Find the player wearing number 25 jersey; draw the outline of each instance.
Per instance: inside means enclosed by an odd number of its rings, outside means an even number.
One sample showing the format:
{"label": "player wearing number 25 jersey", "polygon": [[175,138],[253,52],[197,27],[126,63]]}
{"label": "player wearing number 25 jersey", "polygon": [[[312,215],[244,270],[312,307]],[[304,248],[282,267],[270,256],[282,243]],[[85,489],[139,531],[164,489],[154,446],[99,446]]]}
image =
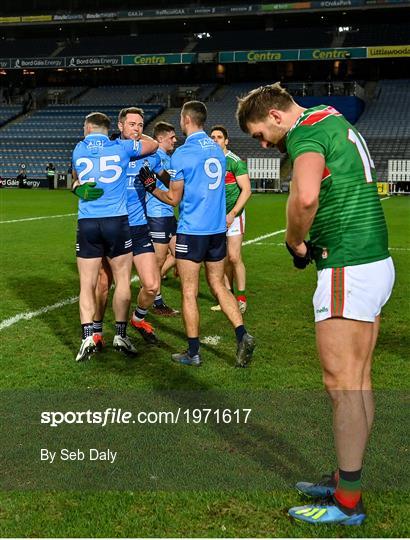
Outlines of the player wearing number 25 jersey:
{"label": "player wearing number 25 jersey", "polygon": [[117,139],[112,142],[106,134],[96,133],[91,133],[76,145],[73,154],[73,166],[77,173],[80,184],[87,182],[96,182],[97,187],[104,189],[104,195],[95,201],[79,201],[78,219],[127,216],[127,168],[131,159],[138,159],[141,155],[141,145],[139,141]]}
{"label": "player wearing number 25 jersey", "polygon": [[77,144],[73,153],[73,168],[76,177],[73,188],[74,194],[80,197],[76,248],[77,254],[77,262],[80,278],[80,292],[79,303],[82,328],[82,344],[75,360],[82,361],[97,350],[97,344],[93,336],[93,320],[96,310],[96,300],[95,289],[102,259],[107,256],[116,285],[113,301],[113,306],[116,323],[116,332],[113,343],[114,348],[129,354],[135,354],[135,349],[126,334],[127,320],[131,294],[130,287],[130,279],[132,260],[132,243],[127,212],[127,181],[126,172],[130,159],[136,159],[156,150],[158,143],[149,141],[119,140],[112,141],[107,137],[111,121],[105,114],[97,112],[87,115],[84,124],[84,140]]}

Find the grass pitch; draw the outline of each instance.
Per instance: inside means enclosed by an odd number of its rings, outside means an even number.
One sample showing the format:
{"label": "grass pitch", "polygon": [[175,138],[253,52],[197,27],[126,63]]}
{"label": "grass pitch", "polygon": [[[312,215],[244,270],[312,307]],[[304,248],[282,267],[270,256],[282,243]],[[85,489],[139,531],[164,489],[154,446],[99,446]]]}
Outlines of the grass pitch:
{"label": "grass pitch", "polygon": [[[233,370],[236,344],[233,331],[222,314],[210,311],[214,301],[203,281],[199,300],[201,313],[201,337],[219,337],[202,346],[204,365],[200,370],[171,364],[170,354],[186,347],[181,319],[148,318],[154,325],[161,342],[160,348],[147,348],[138,335],[129,332],[141,354],[135,361],[128,361],[110,348],[86,364],[73,362],[81,341],[77,302],[78,282],[74,251],[76,223],[76,212],[76,198],[66,191],[23,191],[2,189],[0,193],[1,209],[1,297],[0,330],[3,392],[11,389],[74,390],[103,389],[116,391],[139,390],[153,393],[164,390],[214,391],[250,393],[260,391],[312,391],[321,388],[321,376],[315,348],[311,298],[316,285],[313,266],[302,273],[295,270],[282,243],[285,224],[285,197],[276,195],[254,195],[247,209],[247,228],[243,255],[247,269],[248,312],[244,323],[258,341],[254,362],[249,370]],[[392,537],[408,535],[408,486],[397,481],[398,488],[385,492],[375,490],[364,493],[369,518],[361,528],[326,527],[316,528],[294,523],[286,516],[287,507],[303,503],[293,490],[141,492],[10,491],[0,494],[0,536],[13,536],[194,536],[239,537],[373,536]],[[396,197],[383,202],[389,228],[389,241],[396,268],[396,283],[392,298],[384,310],[382,326],[374,363],[374,386],[380,391],[408,393],[409,307],[410,198]],[[163,297],[173,307],[180,308],[179,282],[172,277],[163,284]],[[109,346],[113,336],[113,316],[110,308],[106,314],[105,334]],[[296,423],[313,413],[308,401],[291,421]],[[321,456],[319,447],[316,456],[327,465],[333,463],[333,455]],[[192,457],[201,460],[201,450],[193,447]],[[133,282],[133,305],[139,285]],[[327,417],[323,430],[330,430]]]}

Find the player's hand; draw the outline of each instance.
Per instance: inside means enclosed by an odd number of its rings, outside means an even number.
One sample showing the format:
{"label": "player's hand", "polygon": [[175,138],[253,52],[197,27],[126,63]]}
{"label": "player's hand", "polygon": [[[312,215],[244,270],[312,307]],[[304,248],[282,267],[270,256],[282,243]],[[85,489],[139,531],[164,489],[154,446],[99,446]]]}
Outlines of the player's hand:
{"label": "player's hand", "polygon": [[310,241],[304,241],[298,248],[295,252],[286,241],[286,246],[288,251],[293,258],[293,263],[296,268],[301,269],[305,269],[308,264],[312,263],[313,259],[312,246]]}
{"label": "player's hand", "polygon": [[96,182],[87,182],[77,186],[73,189],[73,193],[81,199],[85,201],[90,201],[95,200],[99,198],[104,194],[104,190],[100,188],[96,188]]}
{"label": "player's hand", "polygon": [[156,188],[156,176],[154,172],[147,166],[146,165],[141,168],[141,169],[138,175],[138,177],[144,188],[147,192],[152,193]]}
{"label": "player's hand", "polygon": [[229,229],[235,219],[235,215],[231,212],[229,212],[226,216],[226,225],[228,229]]}

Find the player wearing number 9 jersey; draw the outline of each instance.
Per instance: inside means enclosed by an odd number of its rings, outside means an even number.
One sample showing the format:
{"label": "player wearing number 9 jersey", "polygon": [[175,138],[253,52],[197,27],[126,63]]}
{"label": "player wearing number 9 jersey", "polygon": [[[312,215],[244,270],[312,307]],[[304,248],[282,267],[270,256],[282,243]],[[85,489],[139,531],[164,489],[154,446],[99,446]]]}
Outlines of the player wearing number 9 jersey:
{"label": "player wearing number 9 jersey", "polygon": [[182,364],[199,366],[201,362],[199,351],[199,314],[197,302],[199,275],[202,261],[205,265],[208,282],[223,311],[234,327],[238,343],[236,359],[237,365],[243,367],[250,362],[254,347],[254,339],[246,332],[236,300],[224,283],[224,260],[226,251],[225,157],[223,151],[203,130],[207,114],[205,105],[198,101],[192,101],[184,104],[181,111],[180,126],[183,133],[187,136],[186,142],[172,154],[169,173],[171,178],[169,190],[163,190],[156,187],[147,189],[161,201],[173,206],[180,205],[176,244],[176,258],[178,271],[181,279],[183,316],[188,339],[188,352],[172,355],[173,360]]}
{"label": "player wearing number 9 jersey", "polygon": [[[277,83],[255,89],[239,101],[237,115],[240,126],[266,148],[276,146],[282,151],[287,151],[293,164],[291,188],[287,206],[286,244],[297,268],[304,269],[313,258],[317,267],[317,287],[313,299],[317,343],[326,389],[332,401],[334,437],[338,462],[337,472],[318,483],[298,482],[295,489],[314,498],[326,497],[321,503],[291,508],[288,513],[297,520],[318,524],[342,523],[346,525],[360,525],[366,517],[361,498],[361,475],[363,459],[374,416],[371,374],[373,354],[378,335],[381,309],[389,299],[394,282],[394,266],[388,250],[387,227],[378,194],[373,163],[363,137],[337,110],[326,105],[305,109],[296,103],[290,94]],[[309,244],[304,240],[309,232]]]}
{"label": "player wearing number 9 jersey", "polygon": [[[222,149],[201,129],[189,135],[186,139],[185,144],[178,148],[171,157],[170,172],[172,182],[184,181],[184,194],[180,203],[177,233],[189,235],[212,235],[226,232],[225,205],[225,158]],[[176,255],[183,255],[181,250],[178,250],[178,238]]]}

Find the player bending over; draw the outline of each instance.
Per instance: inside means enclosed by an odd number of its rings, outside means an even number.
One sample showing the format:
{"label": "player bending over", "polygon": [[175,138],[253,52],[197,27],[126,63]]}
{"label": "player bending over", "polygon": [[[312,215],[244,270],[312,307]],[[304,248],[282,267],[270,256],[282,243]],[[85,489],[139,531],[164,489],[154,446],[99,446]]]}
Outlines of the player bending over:
{"label": "player bending over", "polygon": [[[360,524],[366,518],[362,503],[361,478],[363,459],[374,416],[371,376],[372,357],[378,335],[381,309],[389,299],[395,279],[394,266],[388,250],[387,227],[378,195],[374,165],[363,137],[336,109],[323,105],[306,109],[299,106],[279,83],[255,89],[238,102],[237,117],[242,130],[258,140],[263,148],[277,146],[280,151],[287,151],[293,163],[292,184],[287,206],[286,244],[297,268],[303,269],[314,259],[317,269],[317,287],[313,299],[317,343],[325,387],[331,398],[333,409],[333,428],[338,468],[328,481],[317,483],[299,482],[296,486],[298,491],[313,498],[324,497],[324,502],[289,509],[289,514],[296,519],[312,523],[341,523],[347,525]],[[304,241],[309,232],[310,242]]]}

